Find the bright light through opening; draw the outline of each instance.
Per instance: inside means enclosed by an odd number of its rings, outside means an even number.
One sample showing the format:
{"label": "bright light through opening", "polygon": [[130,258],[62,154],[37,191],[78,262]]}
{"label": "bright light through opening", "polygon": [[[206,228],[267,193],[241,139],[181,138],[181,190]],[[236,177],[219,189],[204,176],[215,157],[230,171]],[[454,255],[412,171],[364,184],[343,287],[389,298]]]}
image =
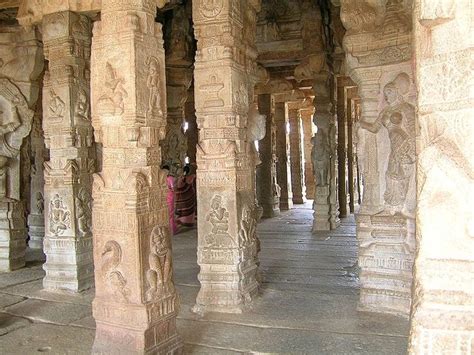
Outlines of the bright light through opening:
{"label": "bright light through opening", "polygon": [[259,150],[259,141],[255,140],[257,141],[254,141],[254,143],[257,153]]}
{"label": "bright light through opening", "polygon": [[190,163],[190,159],[187,155],[185,158],[185,164],[189,164]]}
{"label": "bright light through opening", "polygon": [[287,134],[290,134],[290,123],[288,122],[286,122],[286,130]]}
{"label": "bright light through opening", "polygon": [[184,121],[183,124],[183,130],[185,134],[186,132],[189,128],[189,123],[186,121]]}

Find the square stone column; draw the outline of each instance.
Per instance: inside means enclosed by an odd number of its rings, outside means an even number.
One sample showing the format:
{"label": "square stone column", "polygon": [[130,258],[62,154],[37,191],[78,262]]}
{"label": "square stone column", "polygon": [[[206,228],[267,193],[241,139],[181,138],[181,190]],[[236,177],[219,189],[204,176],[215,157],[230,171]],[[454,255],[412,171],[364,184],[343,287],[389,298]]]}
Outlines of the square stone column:
{"label": "square stone column", "polygon": [[103,162],[101,171],[94,175],[93,195],[94,199],[93,211],[94,253],[96,296],[93,302],[93,313],[96,323],[96,331],[93,353],[102,354],[170,354],[181,352],[182,344],[176,328],[176,317],[179,306],[179,301],[173,281],[173,269],[171,243],[166,200],[166,173],[160,169],[161,159],[160,141],[165,137],[166,125],[166,93],[165,60],[161,25],[155,22],[156,0],[138,0],[131,2],[104,0],[102,4],[101,21],[95,22],[92,49],[92,114],[95,137],[102,145]]}
{"label": "square stone column", "polygon": [[306,195],[307,199],[314,199],[315,191],[315,179],[312,164],[311,157],[312,145],[311,140],[313,136],[312,121],[314,111],[314,107],[303,109],[300,110],[302,121],[303,128],[304,146],[303,144],[304,152],[304,175],[305,179]]}
{"label": "square stone column", "polygon": [[[416,202],[415,132],[417,127],[415,109],[416,92],[412,72],[413,65],[412,50],[412,9],[411,5],[392,2],[370,5],[377,15],[367,22],[357,23],[359,7],[353,2],[343,0],[341,17],[347,30],[344,40],[348,73],[357,85],[361,101],[361,117],[356,126],[358,157],[364,181],[363,198],[359,213],[356,217],[359,246],[359,261],[361,286],[359,308],[363,310],[392,313],[407,317],[410,311],[413,265],[415,250],[415,222],[414,217]],[[395,56],[383,55],[391,52],[400,53]]]}
{"label": "square stone column", "polygon": [[258,96],[258,104],[259,112],[266,116],[266,133],[264,138],[259,141],[259,152],[261,163],[257,169],[257,184],[258,200],[263,209],[263,218],[271,218],[280,214],[279,202],[280,196],[280,188],[277,183],[276,160],[276,129],[274,121],[274,103],[271,94],[262,94]]}
{"label": "square stone column", "polygon": [[32,124],[31,137],[31,149],[32,161],[30,185],[30,212],[27,219],[29,240],[28,246],[33,249],[43,249],[43,241],[45,233],[44,202],[44,164],[45,160],[49,160],[49,155],[44,143],[44,133],[42,127],[42,117],[43,115],[41,101],[39,99],[36,109]]}
{"label": "square stone column", "polygon": [[253,100],[253,89],[256,79],[256,51],[255,46],[256,16],[260,2],[245,0],[224,0],[212,2],[200,0],[193,2],[193,18],[198,47],[195,66],[195,97],[196,113],[199,130],[199,141],[197,154],[198,220],[198,263],[200,267],[199,278],[201,285],[194,310],[199,313],[211,311],[226,312],[241,312],[246,303],[250,302],[257,292],[257,259],[258,241],[256,235],[256,226],[258,215],[253,184],[255,171],[254,149],[247,125],[249,105]]}
{"label": "square stone column", "polygon": [[287,128],[289,123],[288,116],[287,106],[285,102],[275,102],[275,113],[274,118],[276,129],[276,143],[277,165],[277,181],[280,188],[280,210],[288,210],[293,208],[293,197],[291,181],[291,161],[290,150],[289,133]]}
{"label": "square stone column", "polygon": [[315,94],[314,102],[315,110],[313,120],[318,129],[312,140],[313,144],[313,148],[311,156],[315,178],[316,189],[313,204],[314,215],[313,226],[313,231],[336,229],[340,224],[337,198],[336,173],[337,160],[336,153],[336,131],[335,118],[332,112],[330,77],[327,72],[315,75],[313,86],[313,90]]}
{"label": "square stone column", "polygon": [[91,22],[88,17],[67,11],[44,16],[42,26],[45,57],[50,62],[44,77],[43,96],[43,126],[46,147],[50,149],[50,159],[44,163],[45,182],[44,195],[46,228],[44,243],[44,252],[48,257],[43,267],[47,273],[42,283],[45,289],[64,289],[77,292],[89,288],[93,285],[93,275],[94,269],[92,256],[91,203],[92,174],[95,169],[94,141],[89,108]]}
{"label": "square stone column", "polygon": [[472,204],[474,197],[474,78],[472,69],[474,54],[472,43],[473,34],[472,17],[474,6],[473,1],[441,1],[415,0],[415,6],[413,39],[415,43],[415,80],[418,96],[417,115],[417,211],[416,215],[417,231],[417,250],[415,264],[409,354],[452,354],[467,355],[474,353],[474,211]]}
{"label": "square stone column", "polygon": [[29,165],[29,161],[22,161],[25,157],[20,151],[25,138],[30,134],[36,104],[38,99],[39,85],[37,81],[43,67],[43,62],[41,46],[36,31],[26,31],[19,26],[3,26],[0,32],[0,40],[2,44],[0,51],[0,56],[2,60],[0,84],[0,271],[11,271],[23,267],[25,263],[26,240],[27,234],[25,214],[25,201],[21,201],[21,165]]}
{"label": "square stone column", "polygon": [[302,120],[298,103],[294,103],[289,106],[288,114],[290,129],[290,144],[291,166],[291,178],[293,197],[293,204],[304,204],[306,201],[306,192],[303,161],[304,163],[304,154],[302,134]]}

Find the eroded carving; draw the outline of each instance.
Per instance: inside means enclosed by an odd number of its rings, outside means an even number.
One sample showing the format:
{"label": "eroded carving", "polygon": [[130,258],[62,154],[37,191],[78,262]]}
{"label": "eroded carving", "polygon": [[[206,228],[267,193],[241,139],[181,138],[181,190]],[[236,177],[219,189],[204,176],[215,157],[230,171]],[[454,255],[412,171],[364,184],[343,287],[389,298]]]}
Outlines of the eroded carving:
{"label": "eroded carving", "polygon": [[223,197],[219,195],[214,195],[211,201],[211,211],[207,214],[206,219],[212,225],[211,234],[206,235],[205,239],[208,246],[214,248],[225,247],[229,247],[235,242],[232,238],[228,232],[229,226],[229,213],[226,208],[222,206],[223,204]]}
{"label": "eroded carving", "polygon": [[107,62],[106,64],[105,77],[105,81],[103,86],[104,94],[99,98],[98,103],[98,109],[99,113],[106,115],[122,115],[124,111],[124,98],[128,98],[128,94],[124,87],[125,80],[117,74],[116,70],[111,63]]}
{"label": "eroded carving", "polygon": [[71,227],[71,213],[69,209],[65,204],[62,197],[58,194],[55,194],[52,199],[50,203],[49,218],[49,228],[52,234],[56,236],[61,235],[67,230]]}
{"label": "eroded carving", "polygon": [[127,286],[127,281],[119,269],[122,262],[122,249],[117,241],[109,240],[105,244],[101,254],[101,271],[106,278],[106,282],[113,291],[115,295],[120,297],[120,300],[128,301],[130,295],[130,291]]}

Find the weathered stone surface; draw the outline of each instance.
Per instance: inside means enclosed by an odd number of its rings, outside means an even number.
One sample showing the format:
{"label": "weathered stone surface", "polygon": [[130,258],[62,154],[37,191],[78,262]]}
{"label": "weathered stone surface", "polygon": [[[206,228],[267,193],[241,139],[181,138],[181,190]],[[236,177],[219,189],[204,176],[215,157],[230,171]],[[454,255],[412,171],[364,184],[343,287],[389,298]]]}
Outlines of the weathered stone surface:
{"label": "weathered stone surface", "polygon": [[304,153],[302,135],[303,132],[302,127],[302,119],[298,105],[298,103],[290,105],[288,113],[290,133],[290,145],[291,167],[291,180],[293,196],[293,204],[302,204],[306,202],[306,190],[304,172]]}
{"label": "weathered stone surface", "polygon": [[418,97],[417,116],[417,211],[416,215],[417,229],[417,252],[415,262],[412,315],[409,354],[421,354],[428,349],[432,353],[448,353],[469,354],[474,351],[473,305],[474,295],[474,213],[472,207],[474,192],[474,135],[473,116],[474,112],[473,89],[474,79],[472,70],[473,60],[472,38],[473,34],[471,14],[474,10],[473,2],[466,1],[436,1],[416,0],[415,4],[414,23],[414,35],[416,61],[415,72]]}
{"label": "weathered stone surface", "polygon": [[[44,247],[47,260],[44,266],[46,274],[43,284],[47,290],[63,289],[77,292],[93,286],[92,234],[92,195],[92,174],[95,170],[94,143],[90,112],[90,66],[91,22],[89,17],[66,11],[45,15],[42,24],[45,56],[49,64],[44,76],[43,89],[43,128],[46,146],[50,152],[50,159],[44,163],[44,212],[46,224]],[[67,50],[71,41],[75,44],[73,50]]]}
{"label": "weathered stone surface", "polygon": [[249,128],[249,106],[253,101],[253,89],[257,80],[256,73],[255,27],[259,2],[245,0],[238,3],[226,0],[213,3],[202,1],[193,1],[193,19],[198,48],[196,54],[194,77],[196,115],[200,132],[197,156],[198,173],[197,177],[198,223],[199,227],[198,242],[198,263],[200,267],[199,279],[202,285],[194,307],[196,312],[218,311],[227,312],[238,312],[257,295],[258,240],[256,234],[256,227],[259,211],[255,202],[255,153],[253,133]]}

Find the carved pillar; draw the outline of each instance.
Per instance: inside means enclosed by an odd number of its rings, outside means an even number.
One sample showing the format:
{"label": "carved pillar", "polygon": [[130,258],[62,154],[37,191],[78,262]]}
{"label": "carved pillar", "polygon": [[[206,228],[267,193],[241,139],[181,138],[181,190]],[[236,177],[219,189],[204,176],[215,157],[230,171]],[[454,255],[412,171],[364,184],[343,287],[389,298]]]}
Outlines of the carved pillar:
{"label": "carved pillar", "polygon": [[277,181],[280,188],[280,210],[288,210],[293,208],[293,196],[291,182],[291,163],[289,139],[288,124],[288,111],[285,102],[275,102],[275,111],[274,118],[276,129],[276,143],[277,165]]}
{"label": "carved pillar", "polygon": [[32,125],[31,136],[31,163],[32,161],[30,184],[30,212],[28,216],[28,232],[30,239],[28,244],[31,249],[43,249],[43,240],[45,233],[44,202],[44,164],[45,160],[49,160],[49,155],[45,146],[44,137],[44,133],[42,127],[42,107],[41,102],[38,102]]}
{"label": "carved pillar", "polygon": [[356,204],[358,204],[358,187],[357,164],[357,159],[354,138],[353,140],[354,126],[356,122],[356,114],[355,116],[356,104],[355,100],[357,97],[357,87],[350,87],[346,89],[346,109],[345,114],[347,125],[347,170],[348,184],[349,206],[350,213],[354,213]]}
{"label": "carved pillar", "polygon": [[348,139],[346,113],[348,109],[346,95],[346,88],[349,84],[347,78],[339,75],[336,79],[336,100],[337,124],[338,128],[337,141],[338,171],[338,196],[340,216],[342,217],[346,217],[350,211],[349,202],[350,199],[349,194],[348,164],[347,153],[347,143]]}
{"label": "carved pillar", "polygon": [[[359,241],[359,259],[361,288],[359,308],[365,310],[387,312],[408,316],[411,298],[412,267],[414,255],[415,167],[415,93],[412,76],[411,9],[409,5],[394,2],[376,3],[363,2],[367,11],[375,15],[359,22],[360,9],[353,1],[343,0],[341,17],[347,30],[344,41],[348,72],[358,86],[361,100],[361,117],[357,126],[358,156],[364,180],[364,191],[362,204],[357,219],[357,234]],[[388,57],[386,53],[398,53]],[[370,47],[365,46],[366,42],[371,43]]]}
{"label": "carved pillar", "polygon": [[317,131],[315,135],[312,139],[313,147],[311,155],[315,177],[316,190],[313,205],[314,214],[313,231],[335,229],[339,224],[337,203],[336,182],[336,143],[336,129],[334,117],[331,111],[332,107],[331,100],[329,77],[327,73],[316,74],[314,79],[313,89],[315,94],[314,103],[315,109],[313,121],[317,127]]}
{"label": "carved pillar", "polygon": [[211,3],[202,0],[193,2],[193,20],[198,45],[195,68],[195,94],[196,112],[200,135],[197,155],[198,171],[197,177],[198,193],[198,262],[200,266],[199,278],[201,285],[194,310],[198,312],[214,311],[237,312],[256,295],[258,286],[256,279],[258,241],[256,235],[257,210],[252,176],[255,170],[252,144],[247,126],[247,116],[252,98],[251,92],[255,83],[256,61],[255,38],[258,1],[245,1],[225,0]]}
{"label": "carved pillar", "polygon": [[263,209],[263,218],[271,218],[280,214],[280,210],[279,205],[280,201],[280,188],[277,183],[276,158],[276,129],[274,119],[274,103],[271,94],[262,94],[258,96],[258,105],[260,113],[266,116],[266,133],[264,138],[259,141],[259,152],[261,163],[257,169],[257,184],[258,200]]}
{"label": "carved pillar", "polygon": [[91,22],[87,17],[68,11],[44,16],[42,25],[45,57],[50,63],[44,77],[43,96],[43,126],[46,147],[50,149],[50,160],[45,163],[45,181],[44,192],[46,229],[45,233],[44,248],[47,259],[43,267],[47,271],[42,285],[47,289],[64,289],[77,292],[89,288],[93,285],[93,274],[91,216],[91,195],[92,177],[95,167],[92,126],[90,120],[89,99]]}
{"label": "carved pillar", "polygon": [[302,134],[302,118],[300,112],[300,104],[296,103],[294,104],[289,104],[288,116],[290,128],[290,145],[291,167],[291,181],[293,197],[293,204],[302,204],[306,202],[306,191],[304,173],[304,152]]}
{"label": "carved pillar", "polygon": [[0,33],[2,66],[0,66],[0,222],[0,271],[11,271],[23,267],[25,263],[26,236],[25,203],[21,199],[21,165],[27,163],[21,161],[24,155],[20,153],[23,142],[30,132],[39,90],[38,78],[43,68],[42,51],[35,31],[24,31],[20,26],[3,26]]}
{"label": "carved pillar", "polygon": [[176,319],[179,303],[173,281],[172,253],[166,201],[166,174],[160,169],[161,159],[160,139],[164,139],[166,124],[165,56],[163,46],[161,25],[155,22],[156,0],[137,0],[124,5],[121,1],[103,0],[102,4],[101,21],[95,22],[92,49],[92,113],[94,130],[97,141],[102,144],[103,163],[101,172],[94,175],[93,195],[94,199],[94,253],[96,296],[93,302],[93,314],[97,325],[93,353],[108,354],[125,353],[129,354],[176,353],[181,350],[182,344],[176,329]]}
{"label": "carved pillar", "polygon": [[315,179],[312,166],[311,155],[312,145],[311,140],[313,136],[312,119],[314,112],[314,107],[303,109],[300,110],[302,121],[303,128],[304,146],[304,172],[306,192],[306,197],[309,199],[314,199],[315,191]]}
{"label": "carved pillar", "polygon": [[192,79],[193,70],[192,69],[192,38],[190,34],[190,25],[185,6],[181,5],[172,10],[172,19],[167,22],[165,34],[166,70],[167,112],[167,119],[166,136],[162,143],[162,165],[168,165],[170,174],[174,176],[178,176],[182,175],[182,169],[184,166],[188,148],[187,145],[187,138],[183,130],[183,124],[185,117],[185,104]]}
{"label": "carved pillar", "polygon": [[473,276],[474,258],[474,211],[472,207],[474,196],[474,130],[473,79],[472,16],[474,6],[473,2],[448,0],[441,1],[415,0],[414,34],[416,62],[415,71],[418,96],[417,175],[417,250],[415,266],[409,354],[473,354],[474,335],[473,320],[474,280]]}

